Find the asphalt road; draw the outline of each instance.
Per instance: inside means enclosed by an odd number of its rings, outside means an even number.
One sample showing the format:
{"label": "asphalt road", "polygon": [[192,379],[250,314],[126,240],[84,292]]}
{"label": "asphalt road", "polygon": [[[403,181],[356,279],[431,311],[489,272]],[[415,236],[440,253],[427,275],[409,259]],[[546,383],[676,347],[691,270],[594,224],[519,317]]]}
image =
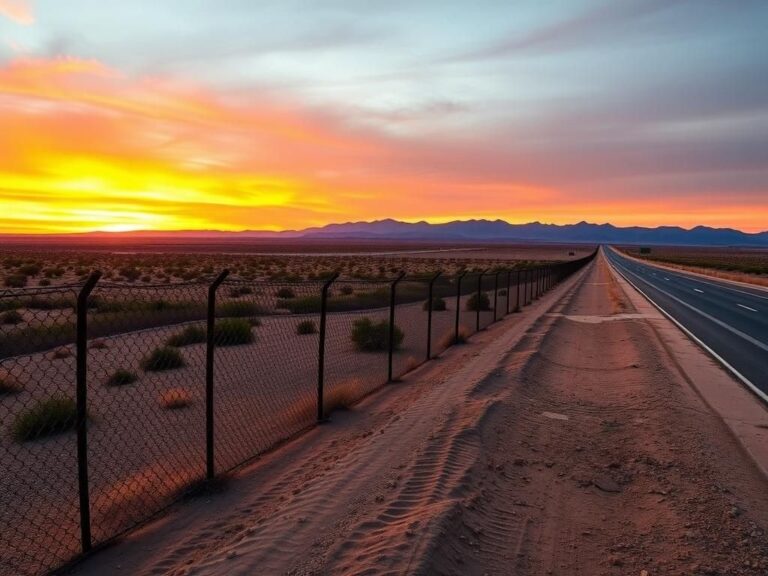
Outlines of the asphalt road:
{"label": "asphalt road", "polygon": [[645,295],[704,345],[733,373],[768,403],[768,290],[748,287],[676,271],[672,271],[637,262],[608,248],[603,251],[611,265]]}

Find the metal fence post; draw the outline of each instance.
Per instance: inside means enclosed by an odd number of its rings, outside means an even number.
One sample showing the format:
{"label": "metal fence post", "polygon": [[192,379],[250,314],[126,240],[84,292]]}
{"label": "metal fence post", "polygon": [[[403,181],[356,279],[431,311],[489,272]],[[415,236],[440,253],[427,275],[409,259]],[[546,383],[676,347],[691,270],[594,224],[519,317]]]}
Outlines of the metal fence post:
{"label": "metal fence post", "polygon": [[405,276],[405,272],[401,272],[396,279],[394,279],[391,285],[389,320],[389,330],[388,334],[389,338],[388,353],[388,382],[393,382],[393,359],[395,335],[395,316],[396,294],[396,288],[398,284],[403,278]]}
{"label": "metal fence post", "polygon": [[426,355],[426,359],[428,362],[431,358],[431,348],[432,326],[433,302],[433,288],[435,282],[442,273],[439,271],[430,279],[428,291],[428,319],[427,332]]}
{"label": "metal fence post", "polygon": [[510,311],[511,289],[511,279],[512,271],[508,269],[507,273],[506,304],[506,315],[509,315]]}
{"label": "metal fence post", "polygon": [[206,379],[205,402],[206,428],[206,480],[212,480],[215,475],[214,450],[214,371],[216,293],[218,288],[229,274],[229,270],[224,269],[208,288],[206,332]]}
{"label": "metal fence post", "polygon": [[465,269],[457,278],[457,293],[456,302],[455,323],[454,344],[458,343],[460,323],[461,294],[461,284],[462,280],[467,273]]}
{"label": "metal fence post", "polygon": [[520,302],[521,294],[521,270],[517,268],[516,275],[516,303],[515,312],[521,312],[521,300]]}
{"label": "metal fence post", "polygon": [[497,322],[497,315],[498,293],[498,278],[501,271],[497,271],[495,275],[494,284],[494,301],[493,318],[493,322]]}
{"label": "metal fence post", "polygon": [[89,483],[87,431],[87,360],[88,350],[87,346],[88,332],[87,328],[88,316],[88,300],[91,293],[101,276],[101,272],[95,271],[90,274],[78,295],[76,315],[76,423],[78,475],[78,488],[80,516],[81,546],[83,553],[87,552],[92,548]]}
{"label": "metal fence post", "polygon": [[325,418],[324,411],[324,377],[325,355],[325,348],[327,325],[327,300],[330,287],[336,280],[339,276],[339,273],[335,273],[322,287],[321,296],[321,302],[319,336],[318,365],[317,388],[317,423],[323,422]]}
{"label": "metal fence post", "polygon": [[477,292],[476,313],[476,332],[480,332],[480,313],[481,305],[482,283],[482,279],[487,270],[484,270],[479,273],[478,278]]}

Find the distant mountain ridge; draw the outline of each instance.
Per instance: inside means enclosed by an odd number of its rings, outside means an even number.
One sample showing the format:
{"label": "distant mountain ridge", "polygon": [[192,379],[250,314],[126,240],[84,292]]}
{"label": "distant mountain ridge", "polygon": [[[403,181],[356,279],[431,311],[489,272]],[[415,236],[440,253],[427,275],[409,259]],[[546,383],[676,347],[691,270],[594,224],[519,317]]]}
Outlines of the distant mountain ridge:
{"label": "distant mountain ridge", "polygon": [[441,224],[430,224],[424,221],[411,223],[388,219],[376,221],[334,224],[302,231],[299,236],[306,238],[343,239],[347,238],[370,239],[439,240],[494,241],[528,241],[651,244],[709,245],[768,246],[768,231],[752,234],[729,228],[713,228],[700,226],[690,229],[669,226],[653,228],[637,227],[617,227],[610,224],[594,224],[583,221],[576,224],[559,225],[536,222],[524,224],[511,224],[502,220],[459,220]]}
{"label": "distant mountain ridge", "polygon": [[[669,226],[652,228],[642,227],[617,227],[611,224],[594,224],[583,221],[575,224],[560,225],[535,222],[524,224],[511,224],[502,220],[458,220],[434,225],[424,221],[412,223],[389,219],[369,221],[330,224],[320,227],[279,232],[259,231],[226,232],[213,230],[185,231],[145,231],[122,233],[98,232],[38,237],[41,241],[45,238],[118,238],[122,236],[137,238],[220,240],[274,239],[379,240],[496,242],[515,241],[604,243],[609,244],[663,244],[701,246],[739,246],[768,247],[768,232],[746,233],[735,229],[698,226],[691,229]],[[2,235],[5,241],[29,239],[33,236],[15,235]]]}

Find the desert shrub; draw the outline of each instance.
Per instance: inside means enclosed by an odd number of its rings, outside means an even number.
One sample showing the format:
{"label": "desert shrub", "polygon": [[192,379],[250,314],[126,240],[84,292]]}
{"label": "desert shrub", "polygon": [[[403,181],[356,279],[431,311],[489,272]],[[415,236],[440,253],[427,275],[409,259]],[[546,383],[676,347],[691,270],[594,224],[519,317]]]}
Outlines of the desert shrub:
{"label": "desert shrub", "polygon": [[76,299],[64,296],[56,296],[50,295],[48,296],[33,296],[22,300],[22,305],[27,308],[38,310],[55,310],[75,308],[76,306]]}
{"label": "desert shrub", "polygon": [[277,290],[275,295],[281,299],[291,299],[296,297],[295,293],[293,289],[288,287],[284,287]]}
{"label": "desert shrub", "polygon": [[20,288],[26,286],[27,282],[27,276],[22,274],[11,274],[4,277],[4,283],[6,287],[15,288]]}
{"label": "desert shrub", "polygon": [[124,267],[119,269],[119,274],[129,282],[134,282],[142,275],[141,271],[136,268],[132,267]]}
{"label": "desert shrub", "polygon": [[121,386],[130,384],[134,382],[138,379],[137,375],[133,372],[125,369],[118,369],[106,380],[106,385],[111,387],[116,386]]}
{"label": "desert shrub", "polygon": [[40,273],[41,267],[37,264],[26,264],[18,267],[18,272],[26,276],[36,276]]}
{"label": "desert shrub", "polygon": [[344,284],[346,285],[342,285],[340,289],[340,293],[343,295],[351,295],[354,291],[352,286],[348,284]]}
{"label": "desert shrub", "polygon": [[156,349],[142,360],[141,366],[146,371],[164,371],[179,368],[184,366],[184,361],[180,351],[176,347],[165,346]]}
{"label": "desert shrub", "polygon": [[51,285],[51,280],[47,279],[48,278],[44,278],[38,281],[39,286],[46,287]]}
{"label": "desert shrub", "polygon": [[12,436],[15,441],[22,442],[60,433],[73,429],[76,423],[76,404],[73,399],[62,396],[55,396],[39,401],[30,408],[18,414],[12,424]]}
{"label": "desert shrub", "polygon": [[477,311],[478,309],[481,311],[486,311],[490,310],[490,300],[488,296],[485,292],[481,292],[478,299],[478,293],[474,293],[467,301],[466,306],[467,311]]}
{"label": "desert shrub", "polygon": [[230,318],[217,321],[214,327],[214,337],[217,346],[226,346],[241,345],[250,343],[255,339],[251,330],[251,323],[246,319]]}
{"label": "desert shrub", "polygon": [[314,334],[318,332],[316,324],[313,320],[305,320],[297,323],[296,331],[298,335],[305,335]]}
{"label": "desert shrub", "polygon": [[16,310],[11,310],[6,312],[0,316],[0,323],[7,325],[15,325],[23,322],[23,318],[21,314]]}
{"label": "desert shrub", "polygon": [[498,295],[501,296],[505,296],[507,295],[507,291],[506,289],[502,289],[498,291]]}
{"label": "desert shrub", "polygon": [[177,347],[181,347],[193,344],[206,342],[207,338],[206,330],[202,326],[194,325],[186,326],[181,332],[170,336],[166,342],[167,346]]}
{"label": "desert shrub", "polygon": [[172,388],[160,393],[159,402],[162,408],[172,410],[180,409],[189,406],[192,402],[191,394],[185,388]]}
{"label": "desert shrub", "polygon": [[255,303],[244,301],[235,301],[233,302],[225,302],[217,306],[217,316],[222,317],[232,317],[239,318],[259,315],[265,311]]}
{"label": "desert shrub", "polygon": [[237,286],[230,289],[229,292],[230,297],[237,298],[245,295],[249,295],[253,293],[252,287],[247,286]]}
{"label": "desert shrub", "polygon": [[[371,352],[387,350],[389,346],[389,322],[385,320],[375,322],[366,317],[354,321],[351,337],[352,340],[359,351]],[[399,348],[404,338],[404,333],[398,326],[394,327],[393,341],[395,349]]]}
{"label": "desert shrub", "polygon": [[[447,306],[445,300],[442,298],[433,296],[431,302],[433,311],[443,311],[447,310]],[[428,310],[430,302],[428,300],[423,303],[423,310]]]}
{"label": "desert shrub", "polygon": [[0,370],[0,396],[20,393],[23,389],[23,385],[12,375],[4,370]]}
{"label": "desert shrub", "polygon": [[262,325],[261,319],[257,317],[250,317],[252,318],[248,318],[248,320],[249,324],[253,327],[257,327]]}

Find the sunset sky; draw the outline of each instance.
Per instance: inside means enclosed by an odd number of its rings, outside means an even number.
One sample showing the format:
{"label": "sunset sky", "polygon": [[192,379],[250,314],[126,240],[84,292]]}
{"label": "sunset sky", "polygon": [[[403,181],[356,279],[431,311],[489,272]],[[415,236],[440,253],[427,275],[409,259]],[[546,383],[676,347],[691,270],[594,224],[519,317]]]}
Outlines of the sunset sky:
{"label": "sunset sky", "polygon": [[438,222],[468,217],[570,223],[582,220],[628,225],[730,226],[747,231],[768,230],[768,0],[479,0],[471,1],[233,0],[0,0],[0,233],[157,229],[292,229],[343,221],[389,218]]}

